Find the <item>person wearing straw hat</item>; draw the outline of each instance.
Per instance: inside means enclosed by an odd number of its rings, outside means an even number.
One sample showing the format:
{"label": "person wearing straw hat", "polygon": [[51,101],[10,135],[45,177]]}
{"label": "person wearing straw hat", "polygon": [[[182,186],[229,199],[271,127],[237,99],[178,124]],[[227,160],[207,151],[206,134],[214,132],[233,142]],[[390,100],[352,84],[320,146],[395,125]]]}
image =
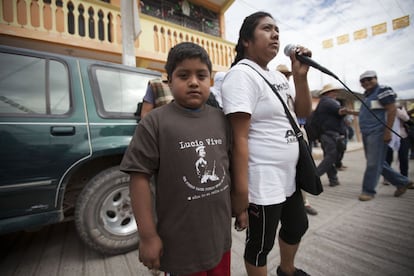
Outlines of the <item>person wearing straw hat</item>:
{"label": "person wearing straw hat", "polygon": [[331,188],[340,184],[337,174],[336,162],[341,153],[345,148],[345,144],[344,144],[346,132],[346,126],[343,118],[348,114],[352,114],[356,113],[341,106],[337,98],[338,93],[344,89],[335,86],[331,84],[325,84],[319,94],[321,98],[317,107],[318,115],[321,119],[321,126],[322,132],[320,138],[320,140],[323,152],[323,159],[317,168],[318,175],[321,176],[326,173],[329,180],[329,185]]}

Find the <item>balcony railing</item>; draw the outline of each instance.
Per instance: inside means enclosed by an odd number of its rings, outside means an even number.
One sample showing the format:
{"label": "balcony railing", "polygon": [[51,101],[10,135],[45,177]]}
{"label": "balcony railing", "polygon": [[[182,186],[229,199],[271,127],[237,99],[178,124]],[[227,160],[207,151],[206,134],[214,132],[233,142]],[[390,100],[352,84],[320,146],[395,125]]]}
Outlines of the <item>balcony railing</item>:
{"label": "balcony railing", "polygon": [[[14,36],[27,39],[66,45],[102,52],[109,52],[122,55],[121,13],[119,7],[95,0],[72,0],[68,1],[60,0],[51,0],[47,1],[37,0],[1,0],[0,15],[0,35]],[[180,42],[189,41],[196,43],[204,47],[208,52],[216,70],[228,69],[234,57],[234,44],[224,40],[224,39],[188,29],[144,14],[140,14],[140,22],[143,31],[135,43],[137,59],[164,62],[170,48]]]}

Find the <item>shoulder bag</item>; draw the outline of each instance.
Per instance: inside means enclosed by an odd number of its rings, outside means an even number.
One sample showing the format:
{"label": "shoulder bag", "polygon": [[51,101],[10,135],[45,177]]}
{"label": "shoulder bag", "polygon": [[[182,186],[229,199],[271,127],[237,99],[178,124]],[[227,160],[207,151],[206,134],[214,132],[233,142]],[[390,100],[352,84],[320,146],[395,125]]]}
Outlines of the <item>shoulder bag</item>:
{"label": "shoulder bag", "polygon": [[313,195],[319,195],[323,190],[322,184],[320,178],[317,174],[316,166],[310,149],[308,144],[304,139],[302,131],[299,128],[295,120],[291,114],[286,104],[281,97],[275,88],[262,74],[249,64],[243,63],[239,63],[250,67],[258,73],[265,81],[270,87],[274,93],[278,98],[282,104],[285,112],[294,131],[298,141],[299,149],[299,158],[296,167],[296,185],[298,189],[301,189]]}

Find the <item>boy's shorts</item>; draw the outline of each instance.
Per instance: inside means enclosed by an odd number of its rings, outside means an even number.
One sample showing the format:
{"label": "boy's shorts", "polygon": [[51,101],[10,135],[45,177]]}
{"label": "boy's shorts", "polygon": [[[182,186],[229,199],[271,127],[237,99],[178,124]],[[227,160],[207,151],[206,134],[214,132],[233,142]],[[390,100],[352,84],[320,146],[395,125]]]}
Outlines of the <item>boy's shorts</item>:
{"label": "boy's shorts", "polygon": [[262,266],[266,265],[268,254],[273,247],[275,240],[279,219],[281,223],[281,228],[279,232],[279,238],[288,244],[294,245],[299,243],[301,239],[308,227],[308,219],[304,207],[303,199],[300,191],[296,191],[293,195],[287,198],[285,202],[273,205],[262,205],[250,204],[248,209],[249,223],[246,235],[246,246],[244,255],[244,259],[250,264],[257,266]]}
{"label": "boy's shorts", "polygon": [[215,267],[210,270],[206,271],[199,272],[191,274],[181,275],[166,273],[165,272],[165,276],[230,276],[230,272],[231,268],[230,264],[231,260],[231,251],[227,251],[229,252],[224,253],[222,258],[219,264]]}

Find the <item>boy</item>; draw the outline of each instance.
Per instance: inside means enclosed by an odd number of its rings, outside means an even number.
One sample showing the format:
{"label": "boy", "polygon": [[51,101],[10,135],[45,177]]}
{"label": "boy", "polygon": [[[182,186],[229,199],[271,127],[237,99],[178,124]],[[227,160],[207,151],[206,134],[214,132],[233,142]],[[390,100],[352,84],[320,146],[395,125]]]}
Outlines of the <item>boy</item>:
{"label": "boy", "polygon": [[[159,269],[169,275],[230,275],[231,223],[229,160],[229,128],[223,113],[218,109],[205,104],[209,96],[210,80],[212,65],[207,53],[202,47],[190,42],[185,42],[177,45],[170,50],[165,68],[168,76],[168,83],[174,98],[173,102],[153,110],[139,123],[121,164],[121,170],[131,174],[130,190],[131,202],[140,235],[139,260],[150,269]],[[156,223],[153,214],[149,180],[152,175],[156,175]]]}

